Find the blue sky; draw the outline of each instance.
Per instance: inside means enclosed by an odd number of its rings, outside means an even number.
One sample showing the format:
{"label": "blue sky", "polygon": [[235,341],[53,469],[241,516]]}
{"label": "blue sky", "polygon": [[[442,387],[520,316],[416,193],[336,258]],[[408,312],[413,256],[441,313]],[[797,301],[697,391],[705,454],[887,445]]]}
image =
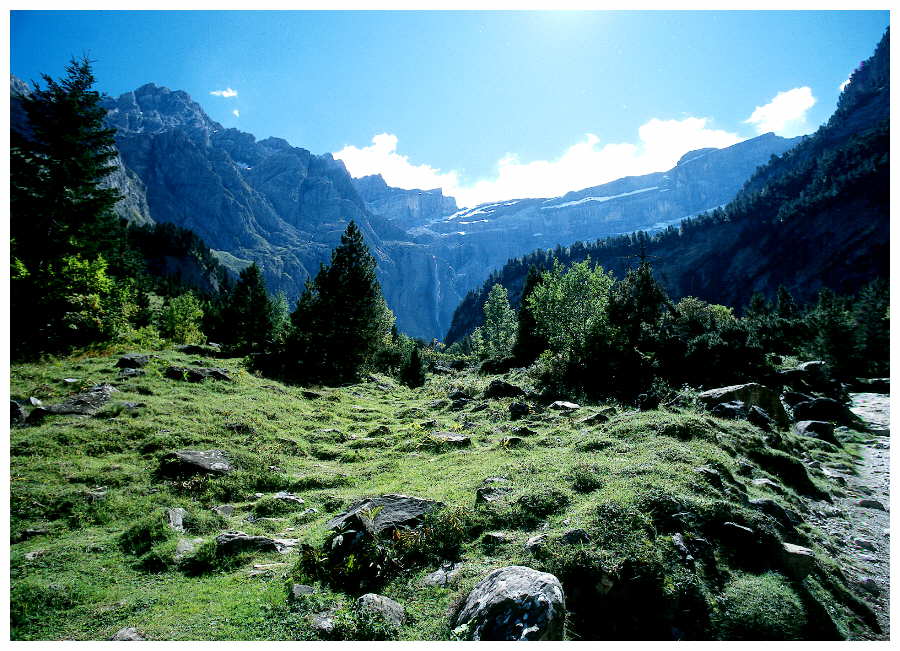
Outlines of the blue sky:
{"label": "blue sky", "polygon": [[551,196],[624,176],[666,169],[687,150],[708,146],[724,146],[769,130],[788,136],[811,132],[832,113],[843,81],[872,51],[890,21],[888,11],[712,12],[107,12],[11,12],[11,72],[27,80],[62,75],[66,61],[85,52],[94,60],[99,90],[115,96],[149,82],[187,91],[215,120],[261,137],[276,136],[317,153],[334,152],[355,176],[380,171],[391,184],[406,187],[439,186],[465,204],[527,196]]}

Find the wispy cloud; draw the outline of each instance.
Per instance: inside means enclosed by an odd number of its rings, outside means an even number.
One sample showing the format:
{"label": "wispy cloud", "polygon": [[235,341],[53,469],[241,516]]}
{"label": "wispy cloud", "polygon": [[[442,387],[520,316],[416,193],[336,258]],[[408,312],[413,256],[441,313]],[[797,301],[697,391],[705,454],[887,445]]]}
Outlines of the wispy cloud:
{"label": "wispy cloud", "polygon": [[210,95],[218,96],[226,98],[234,97],[238,96],[238,92],[229,87],[223,90],[215,90],[210,92]]}
{"label": "wispy cloud", "polygon": [[426,164],[417,165],[410,162],[408,156],[397,153],[398,139],[396,135],[385,133],[374,136],[371,145],[360,148],[349,144],[333,155],[343,161],[351,174],[356,177],[380,173],[388,184],[395,187],[429,189],[441,187],[445,195],[456,197],[459,206],[471,206],[490,201],[518,198],[559,196],[569,191],[597,185],[629,175],[637,175],[670,169],[686,151],[708,147],[726,147],[743,140],[737,134],[710,128],[708,118],[689,117],[682,120],[652,119],[639,128],[637,143],[610,143],[602,145],[598,135],[587,133],[583,140],[570,146],[557,158],[550,160],[521,161],[518,155],[509,152],[498,161],[492,178],[464,184],[458,171],[443,172]]}
{"label": "wispy cloud", "polygon": [[240,117],[240,112],[238,109],[234,109],[232,112],[232,114],[236,117]]}
{"label": "wispy cloud", "polygon": [[813,130],[807,121],[807,113],[817,102],[809,86],[804,86],[780,92],[767,104],[763,106],[757,106],[751,115],[744,122],[753,126],[759,134],[773,132],[780,136],[789,137],[803,135]]}

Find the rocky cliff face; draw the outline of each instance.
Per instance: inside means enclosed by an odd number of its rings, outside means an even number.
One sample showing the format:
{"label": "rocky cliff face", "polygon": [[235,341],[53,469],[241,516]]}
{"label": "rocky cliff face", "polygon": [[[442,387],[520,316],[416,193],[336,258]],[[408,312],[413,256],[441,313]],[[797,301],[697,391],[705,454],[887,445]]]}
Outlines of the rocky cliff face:
{"label": "rocky cliff face", "polygon": [[365,202],[368,210],[387,219],[403,230],[425,225],[457,211],[455,198],[444,196],[441,189],[425,190],[414,189],[408,190],[388,186],[380,174],[353,179],[354,186]]}

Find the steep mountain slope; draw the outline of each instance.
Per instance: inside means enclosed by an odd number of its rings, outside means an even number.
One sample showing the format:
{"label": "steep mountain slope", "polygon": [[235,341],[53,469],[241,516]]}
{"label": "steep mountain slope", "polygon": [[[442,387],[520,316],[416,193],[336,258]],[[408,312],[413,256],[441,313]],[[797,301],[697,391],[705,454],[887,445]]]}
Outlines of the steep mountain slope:
{"label": "steep mountain slope", "polygon": [[[644,239],[656,273],[673,298],[691,295],[713,302],[741,307],[756,290],[772,297],[782,283],[800,300],[810,300],[823,285],[842,292],[854,291],[876,277],[888,277],[889,258],[889,38],[887,33],[874,54],[853,76],[829,122],[781,157],[776,157],[758,171],[731,203],[706,215],[683,223],[680,228],[671,227],[651,238],[620,237],[556,251],[562,262],[582,261],[586,256],[621,275],[633,261],[639,239]],[[463,336],[480,323],[481,309],[491,284],[501,282],[510,289],[512,300],[517,301],[529,264],[548,266],[552,256],[543,250],[513,261],[491,277],[479,291],[471,292],[457,310],[446,339],[449,343]]]}

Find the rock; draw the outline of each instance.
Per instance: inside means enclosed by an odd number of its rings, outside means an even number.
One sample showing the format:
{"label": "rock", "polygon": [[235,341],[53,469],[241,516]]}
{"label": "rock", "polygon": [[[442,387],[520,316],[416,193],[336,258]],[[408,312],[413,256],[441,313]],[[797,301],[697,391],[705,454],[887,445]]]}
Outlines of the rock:
{"label": "rock", "polygon": [[500,445],[507,448],[518,447],[524,444],[524,440],[520,437],[516,436],[509,436],[503,437],[500,441]]}
{"label": "rock", "polygon": [[698,474],[706,480],[710,484],[720,489],[724,488],[723,482],[720,474],[715,470],[707,466],[703,466],[694,468],[694,472]]}
{"label": "rock", "polygon": [[186,509],[180,508],[174,508],[172,509],[167,509],[166,514],[169,527],[176,531],[183,532],[184,530],[183,520],[187,513]]}
{"label": "rock", "polygon": [[780,427],[787,426],[788,418],[777,393],[772,390],[758,383],[747,383],[745,384],[728,386],[709,390],[699,394],[698,399],[708,409],[712,409],[718,404],[736,401],[742,402],[749,407],[757,406],[764,410]]}
{"label": "rock", "polygon": [[26,414],[22,405],[15,401],[16,400],[11,400],[11,421],[12,425],[24,423],[26,418]]}
{"label": "rock", "polygon": [[46,554],[47,550],[43,549],[38,549],[40,550],[35,550],[24,554],[24,558],[29,561],[37,558]]}
{"label": "rock", "polygon": [[510,418],[514,420],[527,416],[530,412],[530,408],[526,403],[520,402],[514,402],[509,405],[509,410]]}
{"label": "rock", "polygon": [[773,500],[768,498],[749,499],[748,504],[754,508],[772,517],[779,522],[782,526],[788,527],[801,523],[801,518],[795,511],[785,508]]}
{"label": "rock", "polygon": [[233,468],[228,457],[228,452],[214,449],[205,451],[195,450],[180,450],[168,453],[161,459],[158,472],[161,476],[172,477],[182,477],[200,474],[225,474],[231,472]]}
{"label": "rock", "polygon": [[807,420],[796,422],[793,429],[797,435],[817,439],[840,446],[841,445],[834,433],[834,424],[825,421]]}
{"label": "rock", "polygon": [[457,411],[465,408],[471,400],[465,399],[459,399],[451,402],[450,407],[453,410]]}
{"label": "rock", "polygon": [[569,412],[574,411],[580,409],[580,405],[571,402],[558,400],[559,401],[555,401],[549,405],[549,409],[560,411],[564,411]]}
{"label": "rock", "polygon": [[516,366],[516,360],[512,357],[505,357],[503,358],[499,358],[487,359],[480,363],[478,369],[478,373],[483,375],[496,374],[502,374],[507,372]]}
{"label": "rock", "polygon": [[588,416],[587,416],[576,421],[578,425],[591,426],[601,424],[609,421],[609,417],[603,413],[599,412]]}
{"label": "rock", "polygon": [[512,398],[525,397],[525,392],[521,388],[500,379],[493,379],[483,393],[485,399],[510,397]]}
{"label": "rock", "polygon": [[362,499],[351,505],[347,511],[338,515],[326,524],[328,529],[335,530],[342,528],[354,516],[361,514],[365,516],[364,512],[373,510],[380,507],[375,516],[374,521],[370,520],[372,530],[377,534],[389,534],[399,528],[414,528],[420,525],[425,515],[433,510],[443,507],[443,503],[432,500],[397,494],[388,494],[382,496]]}
{"label": "rock", "polygon": [[316,590],[314,587],[302,584],[292,584],[289,590],[289,595],[288,593],[289,600],[297,600],[307,595],[315,594]]}
{"label": "rock", "polygon": [[466,400],[470,398],[464,391],[460,390],[454,390],[447,395],[450,400]]}
{"label": "rock", "polygon": [[302,505],[305,503],[303,499],[289,492],[282,491],[274,494],[273,498],[280,501],[284,502],[298,505]]}
{"label": "rock", "polygon": [[555,576],[522,566],[509,566],[493,570],[473,588],[451,623],[456,633],[469,640],[497,641],[533,640],[544,641],[562,640],[565,615],[565,600],[561,584]]}
{"label": "rock", "polygon": [[877,549],[875,545],[870,541],[862,539],[856,539],[852,542],[859,548],[869,551],[876,551]]}
{"label": "rock", "polygon": [[38,527],[36,528],[27,528],[18,534],[14,541],[16,543],[25,541],[31,538],[41,535],[46,535],[51,531],[46,527]]}
{"label": "rock", "polygon": [[310,390],[301,390],[301,396],[307,399],[312,400],[322,398],[323,394],[319,392]]}
{"label": "rock", "polygon": [[514,427],[511,429],[511,433],[517,436],[523,437],[528,436],[533,436],[537,434],[537,432],[523,425],[521,426]]}
{"label": "rock", "polygon": [[262,552],[281,551],[283,547],[277,543],[274,539],[263,536],[252,536],[238,530],[237,532],[226,532],[216,537],[215,541],[219,552],[223,554],[236,554],[248,551],[258,551]]}
{"label": "rock", "polygon": [[471,445],[471,439],[469,436],[461,434],[449,432],[432,432],[431,437],[438,442],[455,447],[467,447]]}
{"label": "rock", "polygon": [[325,611],[320,612],[310,616],[310,624],[313,630],[321,635],[327,636],[333,633],[335,628],[335,618],[336,608],[332,608]]}
{"label": "rock", "polygon": [[851,390],[855,392],[869,393],[890,394],[890,378],[856,378],[851,385]]}
{"label": "rock", "polygon": [[590,535],[584,529],[578,528],[574,528],[568,530],[563,533],[560,539],[563,544],[573,545],[580,544],[588,544],[591,540]]}
{"label": "rock", "polygon": [[196,545],[203,542],[203,538],[198,538],[193,540],[185,539],[180,539],[176,544],[176,548],[174,557],[176,561],[181,559],[188,555],[192,554],[196,550]]}
{"label": "rock", "polygon": [[433,401],[428,405],[432,409],[440,409],[445,407],[451,404],[446,400],[441,399]]}
{"label": "rock", "polygon": [[637,396],[636,405],[639,411],[648,411],[656,409],[659,407],[661,401],[659,395],[648,393],[642,393]]}
{"label": "rock", "polygon": [[144,641],[146,640],[136,628],[122,628],[109,639],[112,641]]}
{"label": "rock", "polygon": [[524,545],[527,550],[533,553],[535,553],[544,546],[547,542],[549,538],[547,534],[539,534],[528,539]]}
{"label": "rock", "polygon": [[105,499],[107,495],[107,488],[98,486],[88,490],[84,492],[85,499],[90,503],[94,503],[99,502]]}
{"label": "rock", "polygon": [[742,401],[732,401],[730,402],[725,402],[715,405],[711,410],[712,415],[723,419],[734,420],[745,419],[747,416],[747,406]]}
{"label": "rock", "polygon": [[813,396],[807,394],[791,391],[785,391],[781,396],[782,401],[792,408],[796,405],[800,403],[813,400]]}
{"label": "rock", "polygon": [[513,488],[503,485],[508,483],[508,479],[501,477],[490,477],[485,479],[481,486],[476,489],[476,496],[475,500],[476,504],[494,502],[499,500],[506,494],[510,492]]}
{"label": "rock", "polygon": [[830,398],[813,398],[812,400],[799,403],[793,407],[794,421],[827,421],[841,424],[856,429],[865,429],[862,421],[852,413],[850,409],[838,401]]}
{"label": "rock", "polygon": [[381,619],[384,623],[397,628],[401,627],[405,621],[405,610],[403,606],[397,602],[385,596],[372,593],[367,593],[358,598],[356,605],[358,612],[367,614]]}
{"label": "rock", "polygon": [[765,410],[757,406],[751,406],[748,411],[747,420],[752,424],[767,432],[773,430],[774,422]]}
{"label": "rock", "polygon": [[488,532],[483,535],[481,540],[482,544],[488,547],[492,547],[507,544],[513,541],[508,534],[501,532]]}
{"label": "rock", "polygon": [[[98,384],[86,391],[69,397],[64,402],[46,407],[44,411],[48,414],[61,415],[65,414],[86,415],[95,415],[111,398],[112,394],[119,391],[110,384]],[[32,415],[39,410],[35,408]]]}
{"label": "rock", "polygon": [[127,354],[120,357],[115,366],[116,368],[125,369],[137,369],[145,367],[150,362],[150,355],[133,354]]}
{"label": "rock", "polygon": [[865,591],[873,596],[877,596],[881,594],[882,590],[880,586],[873,577],[863,577],[858,581],[858,585]]}
{"label": "rock", "polygon": [[868,508],[877,510],[886,511],[887,510],[883,504],[879,501],[874,499],[867,499],[860,499],[855,501],[856,505],[863,508]]}
{"label": "rock", "polygon": [[164,375],[166,378],[191,382],[200,382],[206,379],[213,379],[223,381],[231,381],[232,379],[228,373],[227,369],[211,367],[186,367],[170,366],[165,370]]}
{"label": "rock", "polygon": [[62,382],[68,384],[75,384],[77,383],[81,380],[77,378],[64,378],[63,377]]}
{"label": "rock", "polygon": [[143,369],[129,368],[123,368],[119,373],[119,378],[123,379],[143,376],[147,373]]}
{"label": "rock", "polygon": [[681,533],[675,533],[672,537],[674,545],[681,555],[684,560],[693,562],[694,558],[686,544]]}
{"label": "rock", "polygon": [[454,563],[450,561],[444,561],[439,569],[425,576],[421,583],[426,586],[435,586],[442,587],[450,585],[456,580],[461,569],[461,563]]}
{"label": "rock", "polygon": [[810,573],[816,566],[816,559],[812,550],[801,546],[789,543],[782,543],[782,562],[784,569],[797,579],[801,579]]}

